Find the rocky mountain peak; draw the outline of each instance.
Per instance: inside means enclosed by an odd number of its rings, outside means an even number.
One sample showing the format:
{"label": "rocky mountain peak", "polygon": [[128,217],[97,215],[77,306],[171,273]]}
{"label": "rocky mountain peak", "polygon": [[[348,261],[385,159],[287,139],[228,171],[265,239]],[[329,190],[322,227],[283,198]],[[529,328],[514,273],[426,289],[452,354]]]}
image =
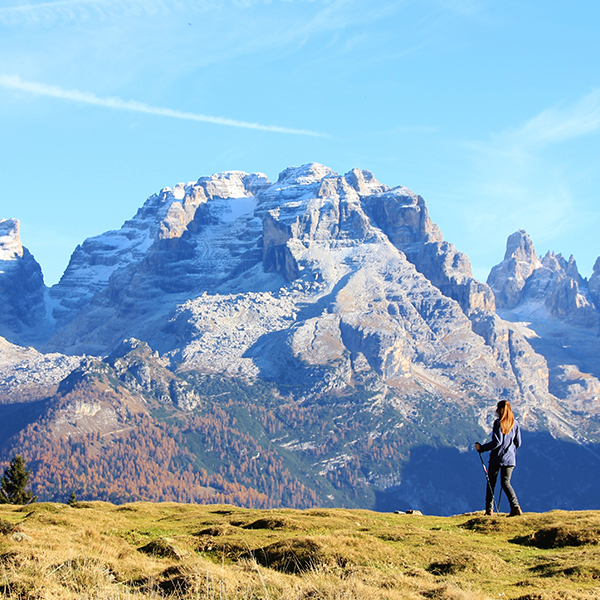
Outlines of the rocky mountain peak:
{"label": "rocky mountain peak", "polygon": [[532,242],[526,232],[521,230],[509,236],[504,260],[492,268],[487,281],[495,295],[498,308],[512,310],[532,303],[544,306],[547,315],[585,327],[594,327],[598,325],[600,316],[593,292],[588,289],[588,283],[579,273],[575,259],[571,254],[568,261],[560,254],[548,251],[541,259],[537,258]]}
{"label": "rocky mountain peak", "polygon": [[498,308],[514,308],[521,299],[523,290],[528,279],[540,263],[529,235],[522,229],[509,236],[503,261],[491,269],[487,282],[493,290]]}
{"label": "rocky mountain peak", "polygon": [[0,227],[0,335],[12,341],[31,342],[44,334],[46,313],[45,300],[45,287],[41,268],[31,253],[22,245],[20,237],[20,222],[15,219],[1,219]]}
{"label": "rocky mountain peak", "polygon": [[23,247],[20,238],[20,223],[18,219],[0,219],[0,269],[4,270],[9,267],[19,258],[23,257]]}
{"label": "rocky mountain peak", "polygon": [[548,268],[558,275],[558,277],[568,277],[580,284],[584,283],[584,278],[580,275],[574,256],[571,254],[569,260],[566,260],[560,253],[558,254],[548,251],[541,261],[542,265]]}
{"label": "rocky mountain peak", "polygon": [[301,185],[308,185],[316,183],[327,177],[334,177],[338,175],[331,169],[319,163],[309,163],[299,166],[292,166],[288,167],[281,172],[275,185],[279,187]]}
{"label": "rocky mountain peak", "polygon": [[204,188],[207,198],[241,198],[255,195],[262,190],[271,185],[266,175],[259,173],[254,173],[250,174],[240,171],[228,171],[215,174],[209,177],[200,177],[195,185]]}
{"label": "rocky mountain peak", "polygon": [[600,257],[598,257],[595,262],[593,269],[593,273],[588,282],[589,292],[597,308],[600,310]]}
{"label": "rocky mountain peak", "polygon": [[521,229],[508,237],[505,252],[504,260],[509,260],[513,258],[519,262],[531,265],[532,270],[534,268],[538,260],[533,243],[525,230]]}
{"label": "rocky mountain peak", "polygon": [[369,194],[383,193],[391,188],[379,182],[369,170],[361,170],[354,168],[345,175],[344,177],[348,184],[356,190],[361,196],[365,196]]}

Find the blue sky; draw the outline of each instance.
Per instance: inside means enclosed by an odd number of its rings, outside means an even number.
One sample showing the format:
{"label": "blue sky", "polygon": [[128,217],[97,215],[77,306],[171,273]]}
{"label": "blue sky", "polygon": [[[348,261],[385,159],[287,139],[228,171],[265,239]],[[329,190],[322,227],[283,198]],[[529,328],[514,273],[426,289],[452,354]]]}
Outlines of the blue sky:
{"label": "blue sky", "polygon": [[521,227],[528,231],[539,254],[549,250],[576,257],[582,275],[589,276],[600,249],[600,9],[599,1],[377,0],[62,0],[39,2],[0,0],[0,217],[21,219],[21,238],[43,267],[47,285],[58,281],[75,246],[89,236],[120,227],[151,194],[166,186],[227,170],[260,171],[274,180],[285,167],[315,161],[344,173],[355,167],[369,170],[387,186],[405,185],[423,196],[446,239],[470,257],[475,275],[484,281],[491,267],[502,259],[507,236]]}

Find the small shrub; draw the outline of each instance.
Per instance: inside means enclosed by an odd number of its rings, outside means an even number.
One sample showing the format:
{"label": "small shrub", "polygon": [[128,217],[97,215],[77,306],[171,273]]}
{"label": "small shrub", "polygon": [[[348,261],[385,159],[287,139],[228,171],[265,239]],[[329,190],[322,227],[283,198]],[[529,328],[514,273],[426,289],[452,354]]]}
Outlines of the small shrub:
{"label": "small shrub", "polygon": [[293,574],[300,574],[320,567],[324,564],[325,560],[323,553],[322,546],[314,540],[307,538],[296,538],[277,542],[254,552],[256,560],[260,565],[271,568],[284,573]]}
{"label": "small shrub", "polygon": [[158,538],[139,548],[138,549],[139,551],[151,556],[155,556],[165,558],[176,559],[178,560],[184,557],[186,553],[175,545],[172,540],[165,538]]}
{"label": "small shrub", "polygon": [[288,528],[290,527],[290,523],[284,519],[276,517],[267,517],[265,518],[261,518],[243,526],[244,529],[254,529],[256,530],[261,529],[272,530]]}
{"label": "small shrub", "polygon": [[20,525],[12,523],[6,520],[0,518],[0,534],[5,535],[9,535],[15,532],[22,531]]}

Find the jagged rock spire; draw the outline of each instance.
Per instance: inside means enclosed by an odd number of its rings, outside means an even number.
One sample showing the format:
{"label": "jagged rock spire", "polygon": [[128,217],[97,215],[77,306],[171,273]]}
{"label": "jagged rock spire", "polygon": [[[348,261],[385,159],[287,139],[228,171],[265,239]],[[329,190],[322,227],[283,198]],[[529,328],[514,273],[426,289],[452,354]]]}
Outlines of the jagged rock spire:
{"label": "jagged rock spire", "polygon": [[45,287],[41,268],[30,252],[22,245],[20,237],[20,222],[16,219],[1,219],[0,224],[0,335],[10,340],[31,341],[42,328],[46,313],[44,299]]}

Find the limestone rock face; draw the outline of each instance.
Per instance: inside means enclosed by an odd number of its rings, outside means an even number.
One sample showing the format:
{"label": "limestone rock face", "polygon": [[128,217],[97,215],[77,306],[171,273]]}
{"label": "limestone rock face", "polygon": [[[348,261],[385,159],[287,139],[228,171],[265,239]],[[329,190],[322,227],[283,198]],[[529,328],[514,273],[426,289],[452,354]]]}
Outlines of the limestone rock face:
{"label": "limestone rock face", "polygon": [[365,204],[373,219],[396,247],[406,254],[407,258],[437,287],[446,295],[456,300],[467,314],[474,310],[494,310],[494,296],[488,286],[473,279],[470,262],[466,255],[457,251],[453,245],[445,241],[438,227],[430,220],[424,200],[406,188],[401,187],[366,199]]}
{"label": "limestone rock face", "polygon": [[590,297],[586,283],[579,273],[573,256],[567,261],[560,255],[548,252],[541,261],[541,268],[532,273],[529,297],[539,299],[544,297],[546,307],[552,316],[586,327],[597,327],[599,322],[599,315]]}
{"label": "limestone rock face", "polygon": [[[600,338],[599,334],[600,314],[596,300],[600,260],[596,264],[594,274],[588,283],[579,273],[573,256],[566,260],[562,255],[549,252],[538,258],[529,237],[522,229],[509,237],[504,260],[493,268],[488,279],[496,297],[498,313],[512,329],[519,331],[546,363],[544,374],[552,402],[547,404],[546,410],[557,415],[565,408],[570,415],[567,419],[583,431],[599,420],[600,400],[596,383],[600,377]],[[520,358],[525,359],[529,353],[525,352]],[[529,376],[536,370],[529,368]]]}
{"label": "limestone rock face", "polygon": [[593,273],[589,280],[588,285],[589,293],[595,305],[596,309],[600,311],[600,257],[598,257],[594,265],[593,269]]}
{"label": "limestone rock face", "polygon": [[[561,406],[555,407],[549,390],[548,365],[523,329],[497,316],[493,289],[473,278],[469,259],[446,240],[431,220],[424,199],[403,187],[389,188],[368,172],[355,169],[341,176],[323,165],[313,163],[284,170],[274,184],[263,175],[230,171],[164,189],[149,198],[135,216],[120,229],[88,239],[77,248],[61,281],[51,291],[57,328],[43,348],[68,354],[106,356],[106,367],[129,389],[181,407],[195,407],[199,401],[178,374],[199,373],[270,381],[303,388],[306,398],[345,393],[357,385],[367,385],[383,403],[410,407],[415,398],[451,399],[477,414],[499,397],[510,398],[535,427],[544,413],[555,423],[566,423]],[[547,309],[559,313],[564,303],[577,303],[585,282],[577,276],[576,264],[551,256],[539,262],[526,232],[519,232],[510,238],[504,263],[493,279],[500,305],[519,303],[526,293],[545,295],[546,285],[555,290],[556,306]],[[561,288],[556,282],[564,280],[572,287]]]}
{"label": "limestone rock face", "polygon": [[31,347],[26,348],[11,343],[0,336],[0,403],[26,402],[38,400],[51,396],[56,392],[60,382],[79,366],[83,357],[75,356],[68,356],[58,353],[48,353],[44,354]]}
{"label": "limestone rock face", "polygon": [[581,372],[580,368],[576,365],[572,364],[557,365],[553,370],[551,391],[556,397],[561,399],[564,405],[583,414],[593,415],[597,419],[600,414],[600,379],[588,373]]}
{"label": "limestone rock face", "polygon": [[[543,258],[538,258],[531,240],[524,230],[519,230],[508,238],[504,260],[492,269],[488,278],[488,283],[493,290],[498,308],[503,309],[514,309],[529,303],[543,303],[549,315],[584,327],[597,327],[600,322],[600,316],[593,300],[593,293],[588,288],[588,284],[579,273],[573,255],[568,260],[549,251]],[[595,289],[595,279],[591,287]]]}
{"label": "limestone rock face", "polygon": [[[248,241],[237,239],[227,226],[241,214],[252,214],[254,207],[253,194],[267,185],[268,181],[264,175],[232,171],[200,179],[196,183],[179,184],[172,188],[165,188],[148,199],[133,218],[116,231],[111,231],[86,240],[74,251],[68,266],[59,283],[51,288],[50,295],[58,304],[52,314],[61,327],[67,324],[98,294],[110,289],[109,294],[116,298],[127,287],[133,289],[144,279],[152,278],[153,286],[166,293],[188,292],[196,286],[199,278],[215,279],[210,275],[222,275],[219,269],[229,257],[218,257],[208,252],[210,241],[201,239],[203,231],[211,231],[212,236],[224,236],[241,254],[247,249]],[[145,285],[137,296],[152,293]],[[260,253],[255,253],[249,260],[260,261]]]}
{"label": "limestone rock face", "polygon": [[523,290],[528,279],[536,268],[540,266],[532,241],[524,230],[519,230],[508,237],[504,260],[493,268],[488,278],[487,282],[493,290],[498,308],[512,308],[518,304],[521,299]]}
{"label": "limestone rock face", "polygon": [[44,297],[46,289],[43,280],[41,268],[33,256],[22,244],[20,238],[20,222],[15,219],[1,219],[0,224],[0,334],[10,339],[27,341],[36,338],[36,329],[43,329],[45,325],[46,310]]}
{"label": "limestone rock face", "polygon": [[163,403],[167,402],[186,410],[191,410],[200,404],[200,397],[190,384],[180,379],[167,369],[168,362],[163,359],[144,342],[132,338],[124,341],[107,357],[106,362],[114,371],[117,377],[132,391],[140,391],[158,401]]}

